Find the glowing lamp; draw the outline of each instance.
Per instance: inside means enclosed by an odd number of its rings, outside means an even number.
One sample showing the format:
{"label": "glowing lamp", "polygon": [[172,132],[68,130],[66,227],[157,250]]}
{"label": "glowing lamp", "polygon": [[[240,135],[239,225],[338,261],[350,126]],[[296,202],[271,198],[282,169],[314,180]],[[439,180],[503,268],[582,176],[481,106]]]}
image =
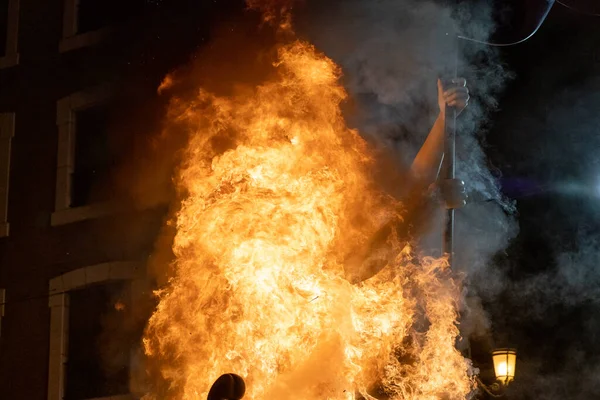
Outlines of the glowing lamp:
{"label": "glowing lamp", "polygon": [[492,355],[496,379],[506,385],[507,384],[514,379],[516,366],[516,349],[505,348],[503,349],[497,349],[493,351]]}

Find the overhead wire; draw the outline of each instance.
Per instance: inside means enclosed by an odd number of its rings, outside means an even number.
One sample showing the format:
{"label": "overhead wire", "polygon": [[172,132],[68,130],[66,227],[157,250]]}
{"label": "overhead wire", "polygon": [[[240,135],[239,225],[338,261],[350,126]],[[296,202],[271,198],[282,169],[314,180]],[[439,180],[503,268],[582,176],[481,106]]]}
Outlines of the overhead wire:
{"label": "overhead wire", "polygon": [[556,3],[566,8],[581,14],[591,16],[599,17],[600,15],[600,13],[592,13],[585,11],[581,10],[566,3],[560,0],[555,0]]}
{"label": "overhead wire", "polygon": [[545,20],[549,14],[551,10],[554,3],[556,3],[568,9],[581,14],[589,16],[600,17],[600,13],[593,13],[584,11],[569,4],[561,0],[552,0],[550,4],[533,31],[529,35],[524,38],[514,42],[506,43],[496,43],[475,39],[460,35],[457,35],[459,39],[476,43],[496,47],[506,47],[515,45],[520,44],[526,41],[536,34]]}
{"label": "overhead wire", "polygon": [[555,0],[552,0],[549,5],[547,9],[542,16],[534,30],[526,37],[515,42],[505,43],[495,43],[471,38],[460,35],[457,35],[459,39],[490,46],[497,47],[506,47],[516,45],[522,43],[526,41],[536,34],[547,17],[554,4]]}

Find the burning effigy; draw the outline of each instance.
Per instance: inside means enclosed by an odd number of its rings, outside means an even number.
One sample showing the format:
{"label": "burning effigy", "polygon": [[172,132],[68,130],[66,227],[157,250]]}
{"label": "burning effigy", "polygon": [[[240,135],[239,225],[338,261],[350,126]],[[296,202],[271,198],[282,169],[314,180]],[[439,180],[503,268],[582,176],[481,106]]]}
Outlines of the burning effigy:
{"label": "burning effigy", "polygon": [[[223,97],[197,87],[195,99],[172,98],[165,130],[175,127],[188,129],[189,139],[175,181],[183,199],[174,219],[175,228],[173,275],[167,286],[157,291],[158,305],[148,324],[144,339],[145,353],[159,365],[162,378],[170,383],[167,395],[147,394],[147,399],[206,399],[212,382],[224,373],[238,373],[247,382],[246,399],[369,399],[465,399],[473,389],[469,363],[454,346],[459,334],[457,325],[460,284],[450,272],[446,260],[416,257],[407,241],[391,234],[386,243],[386,265],[378,274],[357,284],[348,281],[346,259],[391,219],[402,223],[402,204],[382,189],[372,177],[374,154],[358,131],[348,128],[340,107],[348,94],[340,82],[341,68],[312,45],[294,37],[285,7],[266,14],[288,33],[277,47],[274,76],[256,86]],[[173,80],[166,78],[163,89]]]}

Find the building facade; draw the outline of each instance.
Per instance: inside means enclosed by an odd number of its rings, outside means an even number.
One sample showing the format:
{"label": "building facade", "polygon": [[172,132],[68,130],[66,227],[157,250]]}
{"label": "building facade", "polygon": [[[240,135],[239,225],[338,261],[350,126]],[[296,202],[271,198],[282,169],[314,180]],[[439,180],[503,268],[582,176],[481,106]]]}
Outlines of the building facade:
{"label": "building facade", "polygon": [[0,399],[20,400],[105,399],[121,400],[138,398],[141,390],[135,376],[139,371],[140,340],[144,323],[144,312],[137,309],[140,298],[149,299],[152,284],[145,270],[166,213],[167,204],[159,201],[143,207],[133,200],[125,179],[136,179],[135,148],[158,130],[165,100],[157,98],[156,89],[167,71],[184,63],[208,34],[208,23],[219,10],[203,1],[99,0],[0,0]]}

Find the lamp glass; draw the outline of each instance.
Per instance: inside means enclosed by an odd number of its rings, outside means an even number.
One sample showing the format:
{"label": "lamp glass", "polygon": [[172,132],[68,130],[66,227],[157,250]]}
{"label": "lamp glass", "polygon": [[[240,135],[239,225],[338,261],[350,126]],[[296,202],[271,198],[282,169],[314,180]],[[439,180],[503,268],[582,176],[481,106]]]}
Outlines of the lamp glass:
{"label": "lamp glass", "polygon": [[492,356],[493,360],[496,379],[506,384],[513,380],[515,376],[516,366],[516,349],[503,348],[505,349],[497,349],[493,351]]}

